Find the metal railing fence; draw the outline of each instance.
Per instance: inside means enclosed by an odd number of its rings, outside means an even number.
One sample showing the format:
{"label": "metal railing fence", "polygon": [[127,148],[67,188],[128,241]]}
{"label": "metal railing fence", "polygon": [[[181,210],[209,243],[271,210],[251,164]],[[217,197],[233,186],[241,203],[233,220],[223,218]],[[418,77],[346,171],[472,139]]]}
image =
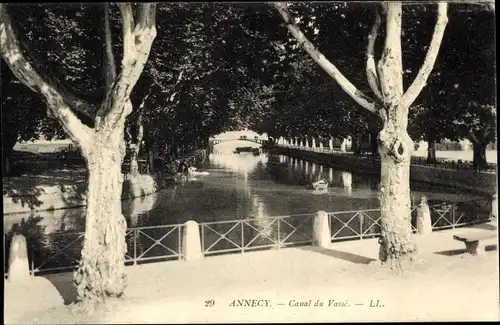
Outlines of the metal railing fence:
{"label": "metal railing fence", "polygon": [[[204,256],[210,256],[231,253],[243,253],[251,251],[271,249],[280,249],[292,246],[308,245],[312,243],[314,218],[316,213],[303,214],[199,223],[201,247]],[[34,275],[42,273],[68,271],[76,267],[80,259],[84,236],[84,232],[59,232],[43,234],[31,231],[22,234],[27,238],[30,272]],[[182,245],[184,224],[128,228],[126,232],[127,251],[125,258],[125,265],[135,265],[157,261],[183,260]],[[381,219],[379,209],[364,209],[360,210],[328,212],[332,242],[344,240],[355,240],[373,238],[380,235]],[[488,200],[471,201],[451,203],[441,202],[429,202],[433,230],[440,230],[465,226],[490,220],[492,203]],[[7,272],[8,250],[13,234],[4,234],[4,276]],[[414,233],[416,229],[417,205],[411,209],[412,220],[411,226]]]}

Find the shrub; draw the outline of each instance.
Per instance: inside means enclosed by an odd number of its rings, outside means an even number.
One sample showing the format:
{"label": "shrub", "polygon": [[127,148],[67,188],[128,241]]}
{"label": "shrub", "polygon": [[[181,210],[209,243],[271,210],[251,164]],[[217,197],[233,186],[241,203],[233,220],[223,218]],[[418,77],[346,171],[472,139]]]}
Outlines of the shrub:
{"label": "shrub", "polygon": [[439,151],[461,151],[462,149],[462,148],[459,142],[445,142],[441,143],[436,143],[436,150]]}

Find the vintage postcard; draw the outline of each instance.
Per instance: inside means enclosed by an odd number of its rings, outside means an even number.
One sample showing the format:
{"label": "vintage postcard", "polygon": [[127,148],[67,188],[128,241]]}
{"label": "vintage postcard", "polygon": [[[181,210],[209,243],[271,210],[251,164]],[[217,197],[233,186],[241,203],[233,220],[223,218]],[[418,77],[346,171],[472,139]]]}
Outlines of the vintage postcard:
{"label": "vintage postcard", "polygon": [[4,324],[77,324],[374,322],[499,320],[498,225],[495,6],[494,1],[414,1],[278,2],[0,3],[0,26],[4,267]]}

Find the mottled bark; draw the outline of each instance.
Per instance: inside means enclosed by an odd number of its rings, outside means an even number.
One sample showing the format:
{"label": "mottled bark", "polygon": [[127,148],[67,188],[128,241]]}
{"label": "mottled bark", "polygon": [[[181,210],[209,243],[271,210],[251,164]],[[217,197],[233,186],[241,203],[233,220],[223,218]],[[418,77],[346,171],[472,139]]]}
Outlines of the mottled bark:
{"label": "mottled bark", "polygon": [[106,296],[117,297],[121,296],[126,287],[126,278],[124,266],[126,249],[125,241],[126,221],[121,210],[121,198],[123,179],[121,167],[125,153],[125,145],[123,137],[123,128],[117,127],[108,138],[103,138],[97,132],[93,146],[84,156],[87,163],[89,180],[87,194],[85,237],[81,260],[78,268],[75,272],[74,280],[77,287],[77,293],[80,300],[101,302]]}
{"label": "mottled bark", "polygon": [[[380,204],[381,214],[381,222],[382,230],[380,242],[381,246],[379,259],[383,262],[388,262],[391,266],[400,267],[407,261],[411,261],[416,250],[416,246],[412,243],[411,231],[410,188],[410,164],[413,147],[413,142],[407,133],[405,128],[398,127],[400,123],[397,118],[390,118],[388,122],[380,134],[379,152],[381,159]],[[398,114],[401,119],[404,114]]]}
{"label": "mottled bark", "polygon": [[384,99],[384,126],[379,135],[379,152],[381,159],[380,203],[381,215],[380,261],[388,263],[391,267],[400,268],[408,261],[413,260],[416,250],[416,246],[412,241],[410,199],[410,162],[414,144],[407,132],[408,116],[408,106],[401,106],[400,100],[403,95],[401,36],[402,9],[401,3],[386,3],[386,35],[384,51],[378,67],[380,78],[381,89]]}
{"label": "mottled bark", "polygon": [[367,79],[371,89],[378,100],[383,100],[382,94],[381,94],[379,81],[375,62],[374,53],[374,49],[376,40],[381,22],[381,17],[376,7],[375,10],[375,20],[369,35],[368,34],[367,55],[367,59],[365,72],[366,72]]}

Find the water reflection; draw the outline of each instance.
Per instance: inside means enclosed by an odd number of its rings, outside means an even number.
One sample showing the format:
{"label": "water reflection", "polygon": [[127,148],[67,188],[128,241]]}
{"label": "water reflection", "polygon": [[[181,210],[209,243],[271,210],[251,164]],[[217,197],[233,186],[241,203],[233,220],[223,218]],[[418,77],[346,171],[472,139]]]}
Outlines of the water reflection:
{"label": "water reflection", "polygon": [[[208,229],[204,230],[205,249],[213,245],[213,249],[234,249],[234,243],[246,248],[272,247],[290,236],[289,241],[307,240],[300,233],[311,235],[312,222],[304,222],[304,216],[299,214],[311,214],[319,210],[330,211],[341,211],[378,208],[378,178],[340,170],[283,156],[276,156],[244,154],[210,154],[209,161],[197,167],[210,173],[194,181],[164,189],[158,193],[122,202],[122,209],[129,227],[136,227],[181,224],[189,220],[204,222],[233,221],[240,219],[253,219],[240,222],[240,226],[230,230],[237,222],[217,223],[211,227],[221,234],[231,231],[226,235],[232,242],[220,240],[220,236]],[[85,208],[45,211],[34,214],[8,215],[4,217],[4,230],[7,246],[16,231],[26,236],[37,265],[46,261],[57,252],[57,248],[70,247],[66,252],[78,261],[82,240],[74,232],[85,231]],[[147,251],[154,242],[149,238],[162,239],[162,243],[174,251],[178,250],[180,232],[173,232],[169,235],[169,227],[133,232],[126,237],[130,254],[165,254],[165,249],[158,245],[152,251]],[[412,182],[411,197],[417,204],[422,195],[428,196],[429,201],[444,200],[450,202],[463,202],[482,198],[475,195]],[[327,176],[330,186],[324,191],[311,190],[311,180]],[[74,263],[62,255],[43,267],[52,267]],[[479,207],[470,203],[466,216],[473,216]],[[280,223],[274,216],[299,215]],[[336,229],[343,225],[331,225]],[[302,227],[295,232],[293,227]]]}
{"label": "water reflection", "polygon": [[268,161],[267,155],[252,156],[254,155],[247,153],[236,154],[229,153],[225,154],[209,154],[209,163],[212,165],[225,170],[244,174],[246,172],[250,172],[256,169],[259,165],[261,166]]}
{"label": "water reflection", "polygon": [[[255,218],[260,220],[256,227],[261,230],[275,227],[270,216],[313,213],[319,210],[336,211],[378,208],[378,181],[376,177],[344,171],[322,165],[280,155],[276,156],[264,154],[257,156],[248,153],[234,154],[211,154],[207,162],[199,166],[199,170],[208,171],[210,175],[204,176],[180,186],[172,186],[152,195],[123,202],[122,208],[129,227],[177,224],[192,220],[203,222]],[[35,216],[40,220],[45,233],[72,231],[83,231],[85,226],[85,208],[38,212]],[[412,196],[417,202],[423,194],[431,200],[462,201],[469,201],[482,197],[465,193],[461,193],[448,188],[441,188],[412,182]],[[14,223],[30,219],[30,214],[8,215],[4,217],[4,232],[11,230]],[[317,193],[311,188],[312,180],[316,181],[320,177],[326,178],[329,183],[328,191]]]}
{"label": "water reflection", "polygon": [[256,220],[257,227],[258,225],[259,232],[262,236],[271,237],[273,232],[272,225],[271,221],[269,217],[270,217],[266,210],[265,203],[256,195],[252,196],[252,201]]}
{"label": "water reflection", "polygon": [[341,172],[343,186],[345,191],[346,195],[349,196],[352,194],[352,173],[344,171]]}
{"label": "water reflection", "polygon": [[[132,200],[123,201],[122,206],[122,210],[127,222],[129,228],[138,226],[139,216],[147,214],[155,205],[157,201],[159,193],[153,193],[153,194]],[[175,187],[172,192],[175,197]]]}
{"label": "water reflection", "polygon": [[[4,219],[4,233],[8,232],[16,228],[20,224],[26,223],[27,220],[34,219],[39,220],[38,224],[42,227],[45,234],[58,232],[81,231],[85,228],[85,207],[79,208],[41,211],[25,214],[19,214],[7,215]],[[137,226],[138,218],[153,208],[157,200],[159,193],[152,194],[131,200],[126,200],[122,201],[122,212],[126,220],[129,227],[133,227]]]}

